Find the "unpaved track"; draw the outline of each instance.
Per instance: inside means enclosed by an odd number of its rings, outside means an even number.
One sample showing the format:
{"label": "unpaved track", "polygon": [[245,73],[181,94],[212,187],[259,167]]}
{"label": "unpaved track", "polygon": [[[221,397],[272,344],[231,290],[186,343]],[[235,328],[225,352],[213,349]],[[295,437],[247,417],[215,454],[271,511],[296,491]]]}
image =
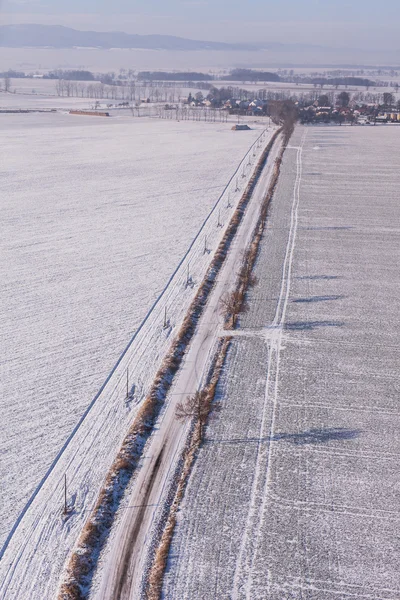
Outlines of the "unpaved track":
{"label": "unpaved track", "polygon": [[[199,323],[182,368],[179,372],[168,399],[168,403],[162,415],[137,475],[129,501],[111,538],[102,564],[101,571],[96,577],[92,597],[98,600],[138,600],[141,596],[142,579],[148,560],[148,554],[154,531],[154,525],[162,509],[171,479],[187,438],[188,424],[176,422],[175,415],[175,406],[181,399],[197,390],[207,370],[219,337],[221,324],[220,307],[220,298],[228,291],[234,287],[237,273],[241,264],[243,252],[249,243],[259,216],[259,211],[271,181],[276,158],[281,148],[280,137],[273,147],[247,208],[243,219]],[[155,465],[162,449],[162,456],[157,469]]]}

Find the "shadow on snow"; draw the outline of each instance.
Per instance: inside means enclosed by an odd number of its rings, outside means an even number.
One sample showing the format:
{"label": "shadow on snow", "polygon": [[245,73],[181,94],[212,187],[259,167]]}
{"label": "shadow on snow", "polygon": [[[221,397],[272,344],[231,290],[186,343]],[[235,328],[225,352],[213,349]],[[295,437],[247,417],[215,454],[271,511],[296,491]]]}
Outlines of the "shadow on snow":
{"label": "shadow on snow", "polygon": [[264,443],[272,441],[276,442],[281,441],[287,442],[291,444],[300,446],[305,445],[313,445],[324,444],[333,441],[345,441],[355,439],[363,432],[361,430],[341,428],[342,427],[335,427],[333,428],[312,428],[304,432],[292,433],[278,433],[270,437],[258,438],[255,437],[251,438],[214,439],[206,439],[204,442],[205,445],[217,444],[224,445],[243,445]]}
{"label": "shadow on snow", "polygon": [[361,434],[361,430],[350,429],[337,427],[338,428],[312,428],[307,431],[298,433],[278,433],[271,437],[271,441],[286,441],[295,445],[308,445],[323,444],[332,441],[343,441],[355,439]]}
{"label": "shadow on snow", "polygon": [[293,303],[312,303],[317,302],[332,301],[339,300],[345,298],[345,296],[341,295],[323,295],[319,296],[314,296],[307,298],[298,298],[290,301]]}
{"label": "shadow on snow", "polygon": [[299,276],[295,277],[295,279],[302,280],[334,280],[342,278],[342,276],[334,275],[306,275],[304,276]]}
{"label": "shadow on snow", "polygon": [[299,321],[295,322],[289,322],[283,325],[285,330],[294,331],[312,330],[323,327],[343,327],[346,323],[339,321]]}

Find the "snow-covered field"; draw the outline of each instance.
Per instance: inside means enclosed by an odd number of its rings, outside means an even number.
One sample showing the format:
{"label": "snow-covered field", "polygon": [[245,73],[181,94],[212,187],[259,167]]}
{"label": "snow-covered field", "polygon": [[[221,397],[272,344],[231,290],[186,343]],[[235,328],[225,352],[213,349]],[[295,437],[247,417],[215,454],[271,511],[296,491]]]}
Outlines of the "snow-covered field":
{"label": "snow-covered field", "polygon": [[398,403],[400,357],[398,339],[400,232],[398,134],[397,128],[298,128],[286,153],[256,271],[260,283],[249,293],[250,312],[244,316],[233,342],[217,394],[223,408],[209,424],[205,442],[192,473],[174,535],[164,586],[164,599],[329,600],[349,598],[392,600],[399,599],[400,536],[398,467],[400,413]]}
{"label": "snow-covered field", "polygon": [[[76,108],[89,109],[94,107],[97,100],[85,97],[66,96],[58,96],[56,89],[56,81],[47,79],[37,78],[24,79],[12,78],[10,84],[10,92],[5,92],[0,90],[0,110],[31,110],[72,109]],[[108,100],[105,98],[101,102],[102,108],[106,107],[110,103],[118,103],[123,100]],[[95,87],[99,82],[94,82]],[[89,85],[85,81],[85,86]]]}
{"label": "snow-covered field", "polygon": [[10,78],[10,85],[11,93],[5,94],[3,97],[11,96],[15,94],[57,96],[56,88],[57,80],[48,79],[44,79],[40,77],[36,78]]}
{"label": "snow-covered field", "polygon": [[[2,346],[2,386],[1,409],[4,424],[1,437],[1,542],[5,541],[21,511],[76,426],[120,354],[173,273],[194,238],[261,129],[244,132],[232,132],[229,125],[123,118],[104,119],[56,114],[0,116],[2,133],[1,164],[3,185],[2,204],[3,229],[1,270],[3,319],[1,324]],[[92,409],[88,425],[82,426],[56,469],[44,485],[13,536],[2,562],[0,598],[47,597],[40,586],[54,584],[68,549],[73,542],[130,422],[204,273],[241,192],[235,192],[237,179],[242,191],[244,185],[261,150],[257,145],[246,159],[179,271]],[[74,503],[76,517],[63,527],[59,517],[62,500],[62,472],[68,473],[70,501]],[[133,400],[125,403],[126,373],[129,365],[129,390],[136,389]],[[163,330],[164,305],[172,327]],[[188,267],[195,287],[186,285]],[[39,550],[32,565],[32,551],[38,544]],[[205,235],[210,252],[204,252]]]}

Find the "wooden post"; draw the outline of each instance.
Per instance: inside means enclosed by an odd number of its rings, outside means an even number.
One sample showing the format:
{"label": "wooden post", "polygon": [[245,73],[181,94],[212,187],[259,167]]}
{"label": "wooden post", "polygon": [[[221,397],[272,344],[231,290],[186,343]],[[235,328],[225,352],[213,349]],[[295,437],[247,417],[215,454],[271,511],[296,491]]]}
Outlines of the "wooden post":
{"label": "wooden post", "polygon": [[63,514],[66,515],[67,515],[68,511],[67,500],[67,476],[65,473],[64,480],[64,509]]}
{"label": "wooden post", "polygon": [[204,252],[205,254],[207,251],[207,236],[205,236]]}
{"label": "wooden post", "polygon": [[164,316],[164,326],[163,324],[164,330],[167,326],[167,307],[165,307]]}
{"label": "wooden post", "polygon": [[126,380],[126,398],[129,398],[129,367],[127,367]]}

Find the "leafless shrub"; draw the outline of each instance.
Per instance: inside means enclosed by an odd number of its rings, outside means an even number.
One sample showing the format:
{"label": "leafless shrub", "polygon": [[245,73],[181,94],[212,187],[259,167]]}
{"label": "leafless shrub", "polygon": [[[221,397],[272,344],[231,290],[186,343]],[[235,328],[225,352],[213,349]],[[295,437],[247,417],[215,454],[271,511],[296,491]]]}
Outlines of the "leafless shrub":
{"label": "leafless shrub", "polygon": [[200,391],[196,391],[194,395],[187,397],[184,401],[177,404],[175,414],[176,419],[180,421],[189,420],[194,418],[199,429],[199,434],[202,438],[203,429],[210,411],[210,399],[207,390]]}
{"label": "leafless shrub", "polygon": [[259,282],[258,278],[255,274],[251,273],[249,277],[248,282],[249,287],[255,287],[258,283]]}
{"label": "leafless shrub", "polygon": [[244,313],[248,311],[248,306],[244,300],[244,295],[240,289],[227,293],[221,298],[220,302],[222,314],[226,317],[227,321],[231,320],[233,327],[236,325],[237,319],[240,313]]}

